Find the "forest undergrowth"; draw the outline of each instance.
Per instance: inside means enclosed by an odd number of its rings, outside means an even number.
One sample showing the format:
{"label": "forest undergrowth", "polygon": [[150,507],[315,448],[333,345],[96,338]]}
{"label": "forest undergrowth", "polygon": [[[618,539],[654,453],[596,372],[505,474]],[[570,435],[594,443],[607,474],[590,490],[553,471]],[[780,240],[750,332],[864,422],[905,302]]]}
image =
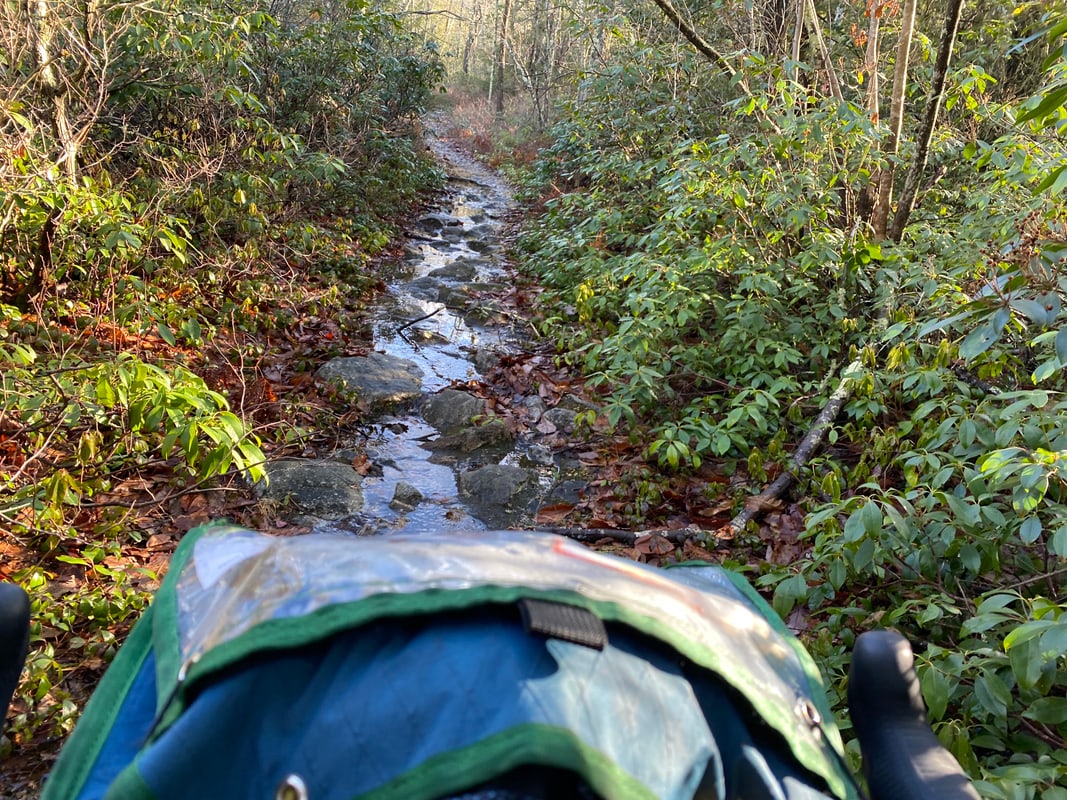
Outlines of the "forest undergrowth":
{"label": "forest undergrowth", "polygon": [[[908,5],[847,4],[827,48],[810,19],[789,43],[756,6],[700,12],[713,40],[682,41],[652,7],[600,8],[542,47],[507,73],[509,105],[530,115],[488,113],[488,87],[470,79],[454,104],[455,134],[520,184],[530,215],[513,253],[537,289],[538,328],[561,370],[579,372],[597,405],[579,418],[590,438],[588,466],[604,470],[582,503],[548,510],[541,520],[564,527],[703,530],[682,548],[658,539],[632,555],[655,561],[708,553],[751,577],[818,659],[840,711],[853,639],[869,627],[896,626],[918,645],[919,678],[936,732],[990,798],[1067,799],[1067,242],[1064,25],[1036,3],[973,16],[942,65],[937,37],[918,35],[897,105],[910,115],[896,135],[878,108],[878,80],[910,50],[864,47],[904,40]],[[186,530],[222,515],[265,530],[285,524],[246,490],[268,455],[313,452],[324,434],[358,423],[360,408],[342,416],[309,376],[319,360],[369,346],[359,313],[402,217],[442,179],[418,142],[417,116],[442,78],[442,54],[408,32],[404,15],[352,0],[321,6],[244,4],[236,15],[198,3],[115,4],[105,16],[59,0],[28,21],[9,3],[0,14],[0,544],[0,579],[21,582],[35,600],[31,657],[3,745],[7,791],[28,797]],[[816,417],[835,396],[844,400],[813,457],[793,462]],[[739,20],[746,36],[766,30],[759,47],[728,43]],[[780,498],[760,492],[788,472],[796,479]],[[546,126],[548,76],[555,80],[553,124]],[[890,196],[900,230],[878,215]]]}
{"label": "forest undergrowth", "polygon": [[[1067,208],[1063,200],[1065,151],[1056,130],[1065,114],[1060,25],[1042,86],[1014,95],[972,59],[944,72],[943,110],[912,209],[897,236],[871,223],[880,176],[895,165],[898,191],[922,144],[909,138],[886,156],[886,132],[854,83],[855,102],[814,90],[820,71],[807,76],[752,57],[729,82],[718,63],[645,38],[618,36],[609,62],[585,74],[522,183],[534,210],[517,247],[517,257],[545,288],[539,329],[556,343],[561,359],[581,369],[603,406],[581,417],[592,428],[625,433],[647,462],[640,480],[608,481],[634,527],[648,526],[639,495],[667,503],[680,476],[702,482],[748,525],[707,525],[706,543],[737,548],[732,565],[747,572],[820,661],[842,713],[849,652],[857,634],[874,627],[898,627],[917,645],[920,683],[936,732],[990,798],[1067,798],[1067,378]],[[906,86],[907,107],[922,106],[936,91],[933,44]],[[831,398],[845,399],[814,456],[798,464],[792,458]],[[578,505],[561,519],[570,526],[603,525],[594,508]],[[788,493],[771,499],[760,491],[787,470],[796,478]]]}
{"label": "forest undergrowth", "polygon": [[374,264],[389,256],[401,224],[444,180],[420,139],[418,116],[443,76],[435,50],[405,30],[396,14],[352,0],[318,8],[294,3],[281,12],[253,2],[234,13],[201,3],[109,4],[106,14],[79,3],[40,3],[38,17],[26,17],[17,3],[0,14],[0,271],[0,580],[18,582],[33,598],[31,653],[0,747],[4,796],[36,797],[41,779],[121,640],[148,602],[181,535],[198,524],[224,516],[260,530],[284,530],[279,511],[250,492],[267,457],[313,452],[358,423],[363,409],[340,404],[313,381],[313,370],[327,357],[363,353],[372,345],[363,313],[366,298],[382,288]]}

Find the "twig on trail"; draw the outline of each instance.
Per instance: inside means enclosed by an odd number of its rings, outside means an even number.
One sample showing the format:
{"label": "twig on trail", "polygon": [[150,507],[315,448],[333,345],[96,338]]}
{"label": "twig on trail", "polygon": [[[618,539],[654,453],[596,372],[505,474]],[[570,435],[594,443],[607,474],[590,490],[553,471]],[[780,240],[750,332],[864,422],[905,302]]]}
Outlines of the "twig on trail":
{"label": "twig on trail", "polygon": [[442,311],[445,306],[440,306],[432,312],[406,322],[397,328],[395,332],[398,334],[402,334],[405,329],[434,316]]}
{"label": "twig on trail", "polygon": [[729,536],[735,535],[744,529],[746,525],[785,493],[796,480],[796,473],[802,469],[822,443],[837,416],[852,394],[853,380],[851,375],[863,366],[858,358],[848,366],[839,382],[838,386],[825,405],[795,452],[786,470],[759,494],[748,499],[743,510],[733,518],[723,532]]}
{"label": "twig on trail", "polygon": [[489,189],[493,189],[490,185],[486,183],[478,181],[474,179],[461,176],[449,173],[446,177],[448,181],[450,181],[472,185],[482,188]]}
{"label": "twig on trail", "polygon": [[599,528],[588,529],[578,528],[542,527],[537,530],[562,536],[576,541],[588,543],[609,539],[621,544],[632,546],[640,539],[646,536],[658,536],[675,545],[680,545],[692,539],[698,539],[702,536],[714,537],[716,532],[690,529],[670,530],[633,531]]}

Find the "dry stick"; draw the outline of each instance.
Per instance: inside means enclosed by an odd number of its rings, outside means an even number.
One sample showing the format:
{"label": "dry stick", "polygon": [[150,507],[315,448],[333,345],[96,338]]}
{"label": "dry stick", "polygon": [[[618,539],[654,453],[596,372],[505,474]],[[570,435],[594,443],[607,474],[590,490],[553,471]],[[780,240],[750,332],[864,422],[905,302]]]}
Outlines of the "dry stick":
{"label": "dry stick", "polygon": [[398,335],[407,328],[420,322],[430,318],[441,312],[446,307],[442,305],[442,306],[429,313],[406,322],[394,330]]}
{"label": "dry stick", "polygon": [[759,494],[746,501],[745,507],[719,534],[725,538],[735,535],[744,529],[748,523],[766,508],[768,504],[780,498],[792,485],[796,479],[796,472],[803,468],[819,447],[840,411],[851,396],[854,382],[851,375],[863,366],[858,358],[848,366],[839,382],[838,386],[825,405],[795,452],[787,469]]}
{"label": "dry stick", "polygon": [[[713,47],[684,19],[669,0],[653,0],[656,4],[676,27],[681,34],[703,55],[710,61],[719,64],[732,79],[736,76],[737,72],[725,56]],[[744,78],[742,78],[741,87],[747,95],[752,96]]]}
{"label": "dry stick", "polygon": [[690,529],[670,530],[632,531],[610,529],[596,529],[549,527],[542,527],[537,530],[562,536],[576,541],[593,543],[605,539],[610,539],[618,543],[633,546],[638,539],[647,535],[654,535],[662,538],[675,545],[680,545],[701,535],[713,536],[715,532]]}

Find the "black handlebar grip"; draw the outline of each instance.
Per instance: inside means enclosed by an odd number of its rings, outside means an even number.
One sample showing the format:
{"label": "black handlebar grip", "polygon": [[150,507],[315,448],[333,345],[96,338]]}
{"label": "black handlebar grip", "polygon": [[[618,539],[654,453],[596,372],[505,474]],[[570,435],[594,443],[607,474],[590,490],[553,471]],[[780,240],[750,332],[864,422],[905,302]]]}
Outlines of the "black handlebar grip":
{"label": "black handlebar grip", "polygon": [[859,637],[854,648],[848,686],[848,697],[851,719],[859,741],[864,761],[864,771],[873,800],[979,800],[979,796],[955,758],[941,744],[928,724],[910,645],[904,637],[895,631],[879,630],[865,633]]}
{"label": "black handlebar grip", "polygon": [[3,713],[0,717],[0,728],[2,728],[10,702],[18,683],[28,649],[30,614],[30,600],[24,591],[17,585],[8,583],[0,583],[0,709]]}

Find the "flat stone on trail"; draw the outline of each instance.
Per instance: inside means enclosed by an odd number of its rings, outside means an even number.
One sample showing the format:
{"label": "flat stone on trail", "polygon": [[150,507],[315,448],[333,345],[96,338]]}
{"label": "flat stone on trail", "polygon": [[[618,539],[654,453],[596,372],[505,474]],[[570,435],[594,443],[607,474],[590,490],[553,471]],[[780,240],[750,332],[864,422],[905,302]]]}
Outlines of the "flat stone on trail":
{"label": "flat stone on trail", "polygon": [[361,476],[350,465],[330,460],[287,460],[270,462],[265,465],[268,481],[266,485],[259,484],[260,497],[281,502],[291,502],[303,512],[325,519],[336,519],[357,513],[363,508],[363,495],[361,487]]}
{"label": "flat stone on trail", "polygon": [[469,281],[475,279],[477,272],[477,268],[474,263],[467,261],[456,261],[449,265],[432,270],[428,275],[433,278],[450,280]]}
{"label": "flat stone on trail", "polygon": [[530,471],[516,466],[496,464],[483,467],[479,469],[459,475],[459,487],[461,492],[469,497],[476,506],[505,506],[522,493],[523,489],[530,483],[533,477]]}
{"label": "flat stone on trail", "polygon": [[469,393],[453,389],[446,389],[428,399],[422,409],[423,418],[429,423],[443,433],[449,433],[472,425],[475,418],[485,414],[487,408],[485,400],[475,397]]}
{"label": "flat stone on trail", "polygon": [[343,385],[345,390],[374,405],[384,405],[408,402],[420,397],[422,387],[423,372],[414,362],[393,356],[373,352],[365,356],[335,358],[324,364],[316,373],[320,381],[339,380]]}
{"label": "flat stone on trail", "polygon": [[565,433],[569,433],[573,432],[577,416],[577,412],[570,409],[559,407],[555,407],[545,412],[543,417],[558,429]]}
{"label": "flat stone on trail", "polygon": [[446,434],[433,441],[425,443],[424,447],[433,451],[457,451],[468,453],[487,447],[511,446],[515,436],[503,419],[494,416],[486,419],[478,424],[459,429],[452,433]]}

